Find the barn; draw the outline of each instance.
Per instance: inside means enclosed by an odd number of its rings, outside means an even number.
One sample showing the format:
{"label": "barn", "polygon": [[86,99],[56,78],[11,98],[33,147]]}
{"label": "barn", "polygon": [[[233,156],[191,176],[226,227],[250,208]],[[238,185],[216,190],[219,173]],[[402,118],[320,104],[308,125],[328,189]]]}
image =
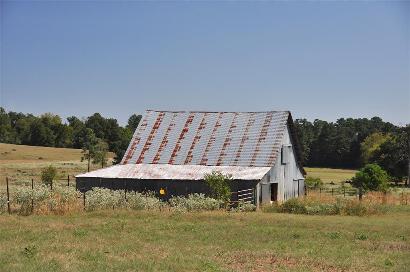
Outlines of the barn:
{"label": "barn", "polygon": [[231,189],[233,197],[241,196],[241,192],[252,192],[251,199],[257,205],[279,201],[304,195],[304,170],[301,163],[301,153],[294,130],[292,117],[290,111],[242,112],[169,111],[147,110],[135,132],[127,150],[120,164],[76,176],[77,189],[84,191],[97,187],[143,191],[165,192],[164,198],[179,195],[187,195],[191,193],[202,193],[209,194],[210,190],[204,180],[204,175],[216,171],[232,176]]}

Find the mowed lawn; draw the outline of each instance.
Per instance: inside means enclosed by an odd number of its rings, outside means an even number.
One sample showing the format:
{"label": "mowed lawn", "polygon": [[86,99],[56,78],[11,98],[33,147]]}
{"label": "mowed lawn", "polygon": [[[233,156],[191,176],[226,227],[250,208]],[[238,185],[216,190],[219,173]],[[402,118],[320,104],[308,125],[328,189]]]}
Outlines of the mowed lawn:
{"label": "mowed lawn", "polygon": [[256,212],[252,213],[236,213],[216,212],[183,214],[167,212],[110,211],[74,214],[65,216],[43,215],[28,216],[0,215],[0,271],[7,271],[409,271],[410,263],[410,214],[408,206],[399,206],[396,212],[388,215],[367,217],[331,216],[311,216]]}

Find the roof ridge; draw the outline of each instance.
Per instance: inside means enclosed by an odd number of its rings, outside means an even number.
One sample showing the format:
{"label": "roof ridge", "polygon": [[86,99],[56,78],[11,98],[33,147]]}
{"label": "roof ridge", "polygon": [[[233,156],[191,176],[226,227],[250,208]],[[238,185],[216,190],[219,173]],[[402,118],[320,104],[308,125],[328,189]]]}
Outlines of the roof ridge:
{"label": "roof ridge", "polygon": [[277,110],[259,111],[210,111],[192,110],[158,110],[148,109],[145,111],[161,112],[180,113],[264,113],[277,112],[281,113],[286,112],[291,112],[288,110]]}

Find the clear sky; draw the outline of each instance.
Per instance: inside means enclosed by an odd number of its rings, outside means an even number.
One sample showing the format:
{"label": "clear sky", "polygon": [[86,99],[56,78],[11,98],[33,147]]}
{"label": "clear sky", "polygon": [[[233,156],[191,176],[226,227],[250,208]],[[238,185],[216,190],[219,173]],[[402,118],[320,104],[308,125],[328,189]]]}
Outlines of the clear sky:
{"label": "clear sky", "polygon": [[0,105],[8,110],[37,114],[52,112],[63,116],[87,116],[95,112],[118,119],[122,125],[132,113],[142,113],[146,109],[240,111],[291,110],[295,118],[320,119],[332,121],[342,117],[367,117],[378,116],[396,124],[410,123],[410,2],[178,2],[74,1],[8,2],[1,0],[1,80]]}

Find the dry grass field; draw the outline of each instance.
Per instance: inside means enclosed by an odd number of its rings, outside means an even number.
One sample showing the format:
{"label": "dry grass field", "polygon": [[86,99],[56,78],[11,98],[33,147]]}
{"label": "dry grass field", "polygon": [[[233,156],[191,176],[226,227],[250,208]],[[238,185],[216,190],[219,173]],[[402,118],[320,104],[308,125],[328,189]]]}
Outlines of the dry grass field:
{"label": "dry grass field", "polygon": [[321,168],[313,168],[305,167],[308,176],[317,177],[321,179],[324,183],[328,183],[333,182],[336,184],[341,184],[339,183],[343,181],[350,180],[355,175],[356,171],[356,170],[343,169]]}
{"label": "dry grass field", "polygon": [[[109,210],[94,212],[85,212],[78,208],[65,215],[0,215],[0,271],[227,271],[407,271],[410,266],[410,205],[392,206],[387,214],[361,217],[353,216],[320,216],[273,213],[259,211],[251,213],[232,213],[220,211],[210,212],[182,213],[168,211],[149,211]],[[17,186],[32,178],[39,182],[39,174],[42,168],[50,164],[56,166],[61,177],[86,171],[86,163],[80,161],[81,150],[21,146],[0,144],[0,172],[3,189],[5,176],[12,177],[12,186]],[[347,170],[307,168],[308,174],[319,177],[326,182],[348,180],[355,172]]]}
{"label": "dry grass field", "polygon": [[81,212],[63,216],[49,215],[19,216],[0,215],[0,271],[212,271],[399,271],[407,271],[410,266],[410,211],[408,206],[398,206],[395,212],[387,215],[363,217],[347,216],[316,216],[258,212],[248,213],[204,212],[181,214],[182,213],[116,210],[86,213]]}
{"label": "dry grass field", "polygon": [[[12,184],[16,184],[29,182],[33,178],[35,182],[39,182],[40,174],[42,169],[50,165],[57,167],[59,178],[66,179],[69,174],[72,179],[74,175],[88,171],[87,170],[87,162],[81,162],[81,149],[42,147],[33,146],[17,145],[0,143],[0,185],[4,185],[6,177],[9,177]],[[92,169],[96,169],[100,167],[99,165],[92,165]],[[114,154],[110,153],[109,155],[112,160]]]}

